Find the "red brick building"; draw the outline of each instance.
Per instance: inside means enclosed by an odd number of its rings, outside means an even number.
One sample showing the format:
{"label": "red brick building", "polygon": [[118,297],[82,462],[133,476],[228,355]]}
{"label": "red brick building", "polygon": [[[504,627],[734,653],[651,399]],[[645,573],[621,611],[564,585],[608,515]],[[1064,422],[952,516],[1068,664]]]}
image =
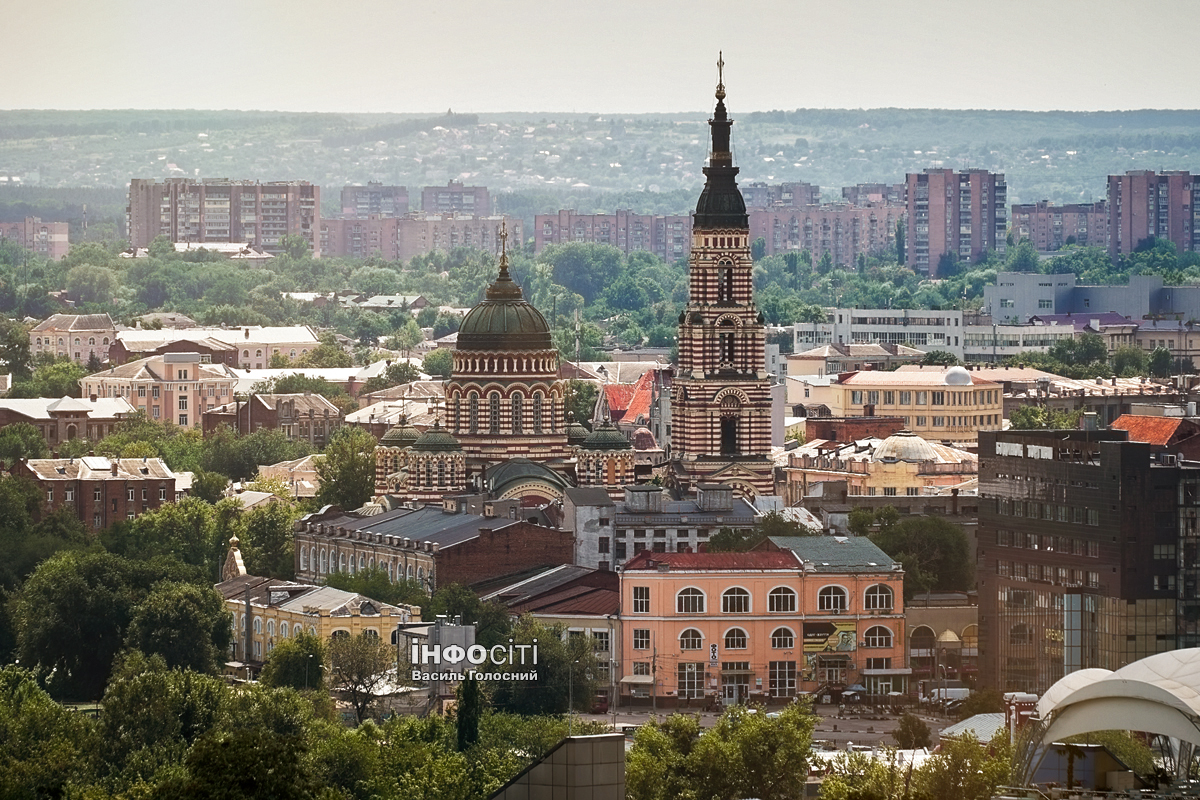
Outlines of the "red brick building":
{"label": "red brick building", "polygon": [[1066,245],[1108,247],[1108,210],[1106,201],[1082,204],[1056,205],[1044,200],[1034,204],[1014,204],[1011,208],[1011,223],[1014,240],[1018,242],[1027,238],[1040,253],[1057,250]]}
{"label": "red brick building", "polygon": [[0,399],[0,428],[20,421],[37,427],[52,452],[62,443],[78,438],[97,441],[112,432],[123,419],[133,416],[136,410],[124,397],[102,398],[93,395],[85,399],[65,398]]}
{"label": "red brick building", "polygon": [[774,185],[758,182],[750,182],[740,187],[747,208],[759,208],[766,209],[778,206],[795,208],[820,205],[820,187],[803,182],[785,183]]}
{"label": "red brick building", "polygon": [[20,222],[0,222],[0,239],[10,239],[28,250],[51,260],[57,261],[65,257],[69,249],[68,222],[43,222],[39,217],[27,217]]}
{"label": "red brick building", "polygon": [[1146,238],[1154,237],[1171,240],[1180,252],[1200,250],[1200,230],[1195,223],[1194,214],[1200,203],[1200,176],[1186,171],[1169,171],[1158,173],[1151,171],[1130,171],[1123,175],[1108,175],[1108,250],[1113,258],[1133,252]]}
{"label": "red brick building", "polygon": [[908,174],[906,184],[907,212],[906,263],[914,272],[938,278],[938,264],[945,255],[957,262],[976,261],[988,251],[1003,255],[1007,244],[1007,191],[1004,175],[976,168],[959,172],[949,169],[927,169],[919,174]]}
{"label": "red brick building", "polygon": [[103,530],[115,522],[130,519],[175,500],[175,475],[161,459],[109,459],[104,457],[86,456],[81,458],[22,460],[13,467],[12,474],[28,478],[38,485],[45,497],[43,513],[65,507],[74,511],[78,518],[94,530]]}
{"label": "red brick building", "polygon": [[344,423],[344,416],[338,407],[321,395],[307,393],[303,394],[253,394],[246,400],[231,402],[202,412],[202,426],[206,436],[223,424],[235,429],[241,434],[248,434],[260,429],[281,430],[289,440],[307,442],[314,448],[323,449],[332,433]]}
{"label": "red brick building", "polygon": [[905,418],[897,416],[863,416],[861,417],[808,417],[805,421],[805,436],[807,440],[820,439],[835,442],[850,442],[870,438],[885,439],[905,428]]}
{"label": "red brick building", "polygon": [[346,219],[365,219],[373,216],[382,217],[398,217],[407,214],[409,210],[409,200],[407,188],[403,186],[387,186],[377,182],[368,182],[367,186],[344,186],[341,192],[341,214]]}
{"label": "red brick building", "polygon": [[748,209],[752,242],[762,237],[766,244],[765,255],[804,250],[809,251],[815,264],[828,252],[836,266],[853,266],[859,255],[879,255],[894,247],[896,226],[905,217],[905,206],[881,203],[867,207],[844,205],[811,206],[797,209],[774,208],[768,209]]}
{"label": "red brick building", "polygon": [[462,214],[486,217],[492,215],[492,210],[489,193],[487,187],[464,186],[461,182],[450,180],[445,187],[437,186],[423,187],[422,192],[422,210],[427,214]]}
{"label": "red brick building", "polygon": [[574,534],[520,520],[456,513],[454,500],[448,500],[443,507],[429,506],[416,510],[401,508],[370,516],[354,516],[335,511],[324,516],[315,514],[302,518],[294,537],[298,580],[320,580],[331,572],[353,572],[371,568],[382,568],[393,581],[416,580],[431,590],[454,583],[469,585],[495,578],[525,572],[534,567],[574,563]]}

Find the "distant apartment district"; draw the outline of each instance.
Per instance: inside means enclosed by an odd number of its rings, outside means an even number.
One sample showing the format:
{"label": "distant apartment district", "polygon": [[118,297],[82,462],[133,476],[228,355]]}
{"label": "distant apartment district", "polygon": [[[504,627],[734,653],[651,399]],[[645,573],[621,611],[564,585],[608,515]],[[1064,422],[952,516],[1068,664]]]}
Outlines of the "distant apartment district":
{"label": "distant apartment district", "polygon": [[[1125,286],[1081,286],[1073,275],[1000,273],[979,311],[825,308],[824,319],[792,326],[793,354],[770,345],[754,299],[751,246],[761,238],[766,254],[806,251],[844,267],[894,247],[897,230],[905,231],[907,265],[934,280],[946,259],[968,261],[1026,238],[1041,252],[1079,243],[1125,255],[1149,235],[1169,239],[1182,251],[1200,250],[1200,175],[1138,171],[1109,177],[1108,200],[1086,205],[1008,205],[1003,174],[930,168],[899,183],[845,187],[839,204],[822,203],[818,186],[737,183],[721,86],[718,90],[705,188],[692,215],[545,213],[528,232],[519,218],[497,214],[489,190],[455,183],[421,189],[419,211],[404,186],[343,187],[339,216],[323,218],[320,187],[301,181],[133,180],[127,209],[131,259],[164,235],[179,249],[212,248],[253,267],[279,255],[285,236],[302,236],[317,257],[403,258],[468,246],[495,254],[495,279],[453,335],[419,345],[416,357],[440,347],[452,350],[452,377],[362,393],[387,363],[342,369],[271,368],[272,356],[302,357],[321,343],[311,327],[203,327],[180,315],[160,315],[161,326],[126,328],[104,314],[57,314],[31,327],[30,351],[105,365],[81,381],[81,398],[0,399],[0,424],[30,422],[54,451],[73,439],[99,440],[135,413],[190,429],[278,430],[319,450],[343,426],[359,426],[376,438],[374,497],[360,509],[324,507],[296,523],[294,581],[248,575],[232,541],[219,587],[236,619],[230,665],[255,673],[279,641],[306,631],[329,636],[364,633],[470,646],[474,632],[443,623],[412,629],[421,611],[317,587],[332,573],[381,569],[391,581],[416,580],[429,591],[458,582],[517,614],[531,613],[593,643],[605,703],[660,708],[789,701],[804,694],[835,702],[914,695],[933,682],[1041,693],[1068,672],[1091,667],[1114,669],[1150,654],[1200,644],[1196,522],[1200,515],[1200,394],[1192,377],[1076,380],[1000,361],[1093,333],[1108,347],[1167,348],[1177,359],[1200,357],[1200,290],[1138,275]],[[657,353],[614,353],[600,363],[561,360],[546,321],[509,274],[508,252],[532,240],[534,249],[582,240],[689,261],[689,302],[680,317],[676,366]],[[96,531],[187,496],[192,478],[155,459],[56,458],[21,461],[12,470],[38,483],[50,508],[70,507]],[[854,508],[885,509],[961,525],[978,575],[974,591],[925,593],[905,602],[904,568],[851,525]],[[724,530],[749,531],[773,513],[816,535],[769,537],[747,552],[710,553],[708,543]],[[256,383],[293,372],[324,378],[358,401],[351,414],[315,394],[258,394]],[[66,254],[65,224],[32,220],[0,226],[0,234],[53,259]],[[1013,410],[1030,406],[1083,413],[1080,431],[1010,431]],[[313,497],[319,486],[315,456],[259,469],[286,482],[294,499]],[[292,295],[302,301],[420,311],[425,297],[369,297],[348,293]],[[565,411],[569,380],[592,382],[599,396],[589,420]],[[934,350],[951,353],[969,366],[922,365]],[[244,492],[243,506],[286,501],[265,493]],[[454,688],[438,683],[422,690],[446,702]]]}

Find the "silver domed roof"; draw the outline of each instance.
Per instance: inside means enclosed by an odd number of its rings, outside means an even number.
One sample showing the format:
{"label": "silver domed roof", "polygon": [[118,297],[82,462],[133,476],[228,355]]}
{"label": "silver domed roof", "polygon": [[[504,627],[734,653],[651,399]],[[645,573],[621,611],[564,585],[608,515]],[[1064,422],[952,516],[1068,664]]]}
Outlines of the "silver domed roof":
{"label": "silver domed roof", "polygon": [[902,430],[883,440],[876,448],[872,456],[872,461],[891,463],[900,462],[916,463],[939,460],[937,453],[931,444],[921,437],[910,431]]}
{"label": "silver domed roof", "polygon": [[965,367],[959,366],[954,366],[947,369],[943,379],[946,385],[959,386],[967,386],[972,385],[973,381],[969,372]]}

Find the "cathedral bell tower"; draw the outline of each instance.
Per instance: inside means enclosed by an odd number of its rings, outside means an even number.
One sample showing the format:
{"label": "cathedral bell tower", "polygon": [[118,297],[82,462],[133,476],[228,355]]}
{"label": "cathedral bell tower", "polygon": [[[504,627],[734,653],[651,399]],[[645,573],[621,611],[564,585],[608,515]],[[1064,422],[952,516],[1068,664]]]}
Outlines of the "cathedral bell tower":
{"label": "cathedral bell tower", "polygon": [[674,487],[684,493],[694,493],[698,483],[729,483],[744,497],[774,494],[774,467],[770,457],[771,433],[770,379],[765,365],[765,329],[753,296],[753,273],[746,206],[737,184],[730,143],[731,125],[724,103],[723,60],[718,60],[719,75],[714,116],[710,120],[712,148],[704,173],[707,179],[694,214],[689,270],[689,302],[680,317],[678,339],[679,365],[672,389],[672,455],[669,476]]}

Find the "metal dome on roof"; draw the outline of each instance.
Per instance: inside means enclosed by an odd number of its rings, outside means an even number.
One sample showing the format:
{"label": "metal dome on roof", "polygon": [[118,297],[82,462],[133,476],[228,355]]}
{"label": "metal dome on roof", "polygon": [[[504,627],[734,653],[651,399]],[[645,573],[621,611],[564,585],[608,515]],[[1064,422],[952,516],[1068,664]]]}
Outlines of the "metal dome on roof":
{"label": "metal dome on roof", "polygon": [[398,420],[396,425],[389,429],[380,440],[380,445],[386,447],[396,447],[403,448],[413,445],[421,435],[419,431],[409,423],[406,416],[401,416]]}
{"label": "metal dome on roof", "polygon": [[973,381],[969,372],[965,367],[959,366],[953,366],[948,368],[943,377],[945,385],[962,386],[967,386],[972,385]]}
{"label": "metal dome on roof", "polygon": [[509,263],[505,247],[507,232],[503,227],[500,234],[502,245],[497,280],[487,288],[484,300],[473,308],[462,321],[457,335],[456,350],[553,350],[554,346],[548,325],[541,313],[524,299],[520,286],[513,281],[508,271]]}
{"label": "metal dome on roof", "polygon": [[583,449],[600,451],[623,450],[633,449],[631,443],[625,438],[611,421],[606,419],[589,435],[582,445]]}
{"label": "metal dome on roof", "polygon": [[938,460],[937,453],[929,442],[909,430],[902,430],[885,439],[877,446],[872,456],[872,461],[888,463],[902,462],[917,463]]}
{"label": "metal dome on roof", "polygon": [[413,450],[423,452],[448,452],[461,451],[462,447],[458,440],[447,431],[440,426],[440,421],[435,421],[434,426],[426,431],[413,445]]}
{"label": "metal dome on roof", "polygon": [[575,419],[573,412],[568,412],[566,430],[568,445],[575,446],[582,445],[590,435],[590,431],[581,423]]}

